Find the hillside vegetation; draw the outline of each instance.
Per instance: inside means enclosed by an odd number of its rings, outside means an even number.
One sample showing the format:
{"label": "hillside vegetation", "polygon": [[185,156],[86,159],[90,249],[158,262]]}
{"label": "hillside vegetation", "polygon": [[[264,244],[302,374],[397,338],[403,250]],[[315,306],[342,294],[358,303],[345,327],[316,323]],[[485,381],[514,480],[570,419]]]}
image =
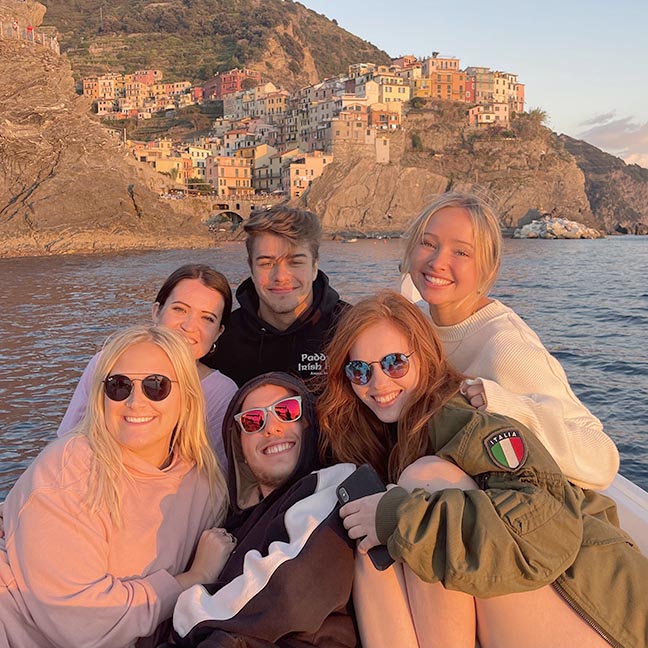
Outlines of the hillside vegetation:
{"label": "hillside vegetation", "polygon": [[63,49],[71,59],[76,78],[108,70],[128,73],[140,68],[160,68],[169,79],[188,79],[194,82],[207,79],[217,72],[243,65],[259,70],[264,77],[291,89],[347,70],[348,64],[364,61],[389,63],[389,56],[368,42],[338,27],[336,23],[298,3],[287,0],[173,0],[158,2],[147,0],[114,0],[108,3],[103,0],[44,0],[47,9],[46,22],[59,30]]}

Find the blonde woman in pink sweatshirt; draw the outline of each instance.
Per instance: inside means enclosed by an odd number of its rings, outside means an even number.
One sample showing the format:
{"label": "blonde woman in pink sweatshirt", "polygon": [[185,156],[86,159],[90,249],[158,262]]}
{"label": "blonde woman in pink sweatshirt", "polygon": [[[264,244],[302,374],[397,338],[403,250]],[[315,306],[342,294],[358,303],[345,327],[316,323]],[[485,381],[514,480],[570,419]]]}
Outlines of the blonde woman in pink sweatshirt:
{"label": "blonde woman in pink sweatshirt", "polygon": [[134,645],[137,639],[152,634],[161,622],[170,617],[178,595],[193,584],[214,581],[234,545],[232,538],[216,526],[222,519],[227,504],[225,481],[207,440],[203,399],[195,361],[183,336],[165,327],[132,327],[110,337],[96,365],[85,415],[73,432],[49,444],[22,475],[8,495],[4,510],[5,540],[0,545],[0,647],[118,647]]}

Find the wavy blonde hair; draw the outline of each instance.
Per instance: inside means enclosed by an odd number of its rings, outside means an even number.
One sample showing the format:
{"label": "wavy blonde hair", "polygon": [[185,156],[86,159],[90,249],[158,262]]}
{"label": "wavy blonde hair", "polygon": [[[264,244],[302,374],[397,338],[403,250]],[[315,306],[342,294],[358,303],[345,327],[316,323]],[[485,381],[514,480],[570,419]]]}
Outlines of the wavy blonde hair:
{"label": "wavy blonde hair", "polygon": [[[427,453],[428,441],[427,422],[458,390],[463,376],[448,365],[441,345],[429,321],[419,308],[394,291],[383,291],[372,297],[364,299],[345,312],[326,351],[328,358],[328,374],[324,390],[318,401],[317,408],[320,425],[320,455],[323,461],[330,460],[359,464],[370,463],[380,474],[383,479],[395,482],[406,467]],[[407,340],[410,352],[414,352],[419,370],[419,379],[402,411],[397,424],[397,442],[391,449],[388,428],[356,395],[344,371],[352,346],[369,328],[381,322],[387,322],[401,332]]]}
{"label": "wavy blonde hair", "polygon": [[474,194],[451,192],[440,195],[423,209],[410,225],[405,235],[407,240],[400,267],[403,278],[411,269],[411,259],[413,251],[423,240],[424,233],[431,218],[440,210],[447,207],[456,207],[465,210],[471,221],[473,229],[475,260],[479,281],[478,292],[485,296],[490,290],[498,277],[501,261],[502,236],[498,217],[493,207],[489,205],[487,201]]}
{"label": "wavy blonde hair", "polygon": [[183,336],[167,327],[147,326],[135,326],[117,332],[106,341],[97,362],[91,383],[87,407],[84,416],[74,431],[87,436],[93,455],[87,498],[87,503],[93,512],[104,506],[116,524],[121,524],[121,493],[118,485],[122,476],[130,477],[123,464],[120,446],[108,430],[105,419],[104,392],[104,382],[118,359],[125,351],[135,344],[149,342],[158,346],[166,353],[175,370],[180,397],[180,413],[174,433],[173,450],[175,455],[189,462],[194,462],[199,472],[204,474],[208,481],[216,516],[219,521],[224,517],[228,501],[225,477],[209,444],[206,429],[206,418],[203,392],[198,375],[195,361]]}

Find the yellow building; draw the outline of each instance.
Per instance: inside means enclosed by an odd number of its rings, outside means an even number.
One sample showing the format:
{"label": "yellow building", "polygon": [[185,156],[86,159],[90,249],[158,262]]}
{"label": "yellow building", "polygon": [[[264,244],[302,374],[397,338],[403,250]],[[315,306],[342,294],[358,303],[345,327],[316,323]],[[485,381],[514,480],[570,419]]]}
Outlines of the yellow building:
{"label": "yellow building", "polygon": [[206,180],[206,159],[210,156],[211,152],[208,148],[192,145],[187,147],[187,152],[192,160],[192,178],[198,178],[204,181]]}
{"label": "yellow building", "polygon": [[89,77],[82,80],[83,95],[95,100],[100,99],[116,99],[123,95],[124,84],[122,75],[118,73],[108,73],[101,75]]}
{"label": "yellow building", "polygon": [[519,84],[518,75],[506,72],[496,71],[493,74],[493,101],[500,103],[504,102],[508,103],[512,112],[523,112],[524,108],[524,84]]}
{"label": "yellow building", "polygon": [[188,180],[192,177],[193,169],[193,162],[191,156],[187,153],[176,153],[171,157],[155,160],[151,164],[156,171],[169,175],[173,181],[179,184],[187,185]]}
{"label": "yellow building", "polygon": [[279,153],[272,154],[264,163],[260,162],[254,169],[254,185],[257,190],[268,193],[282,191],[282,183],[283,169],[290,164],[291,161],[304,155],[298,147],[294,147]]}
{"label": "yellow building", "polygon": [[243,157],[209,156],[206,160],[206,180],[219,196],[237,196],[248,197],[254,195],[254,189],[252,185],[252,159]]}

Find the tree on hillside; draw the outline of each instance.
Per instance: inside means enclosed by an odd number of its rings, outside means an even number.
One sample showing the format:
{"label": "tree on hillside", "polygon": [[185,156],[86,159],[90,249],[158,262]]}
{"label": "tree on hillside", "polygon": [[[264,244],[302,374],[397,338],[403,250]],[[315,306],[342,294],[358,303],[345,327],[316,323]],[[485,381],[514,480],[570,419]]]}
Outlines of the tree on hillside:
{"label": "tree on hillside", "polygon": [[413,97],[410,101],[410,107],[416,110],[424,108],[426,104],[426,100],[422,97],[416,96],[417,97]]}
{"label": "tree on hillside", "polygon": [[539,126],[545,125],[549,118],[548,113],[540,108],[536,107],[527,112],[528,118]]}
{"label": "tree on hillside", "polygon": [[522,138],[530,138],[537,137],[542,131],[549,118],[547,112],[537,107],[526,112],[517,113],[511,121],[511,125],[515,133]]}

